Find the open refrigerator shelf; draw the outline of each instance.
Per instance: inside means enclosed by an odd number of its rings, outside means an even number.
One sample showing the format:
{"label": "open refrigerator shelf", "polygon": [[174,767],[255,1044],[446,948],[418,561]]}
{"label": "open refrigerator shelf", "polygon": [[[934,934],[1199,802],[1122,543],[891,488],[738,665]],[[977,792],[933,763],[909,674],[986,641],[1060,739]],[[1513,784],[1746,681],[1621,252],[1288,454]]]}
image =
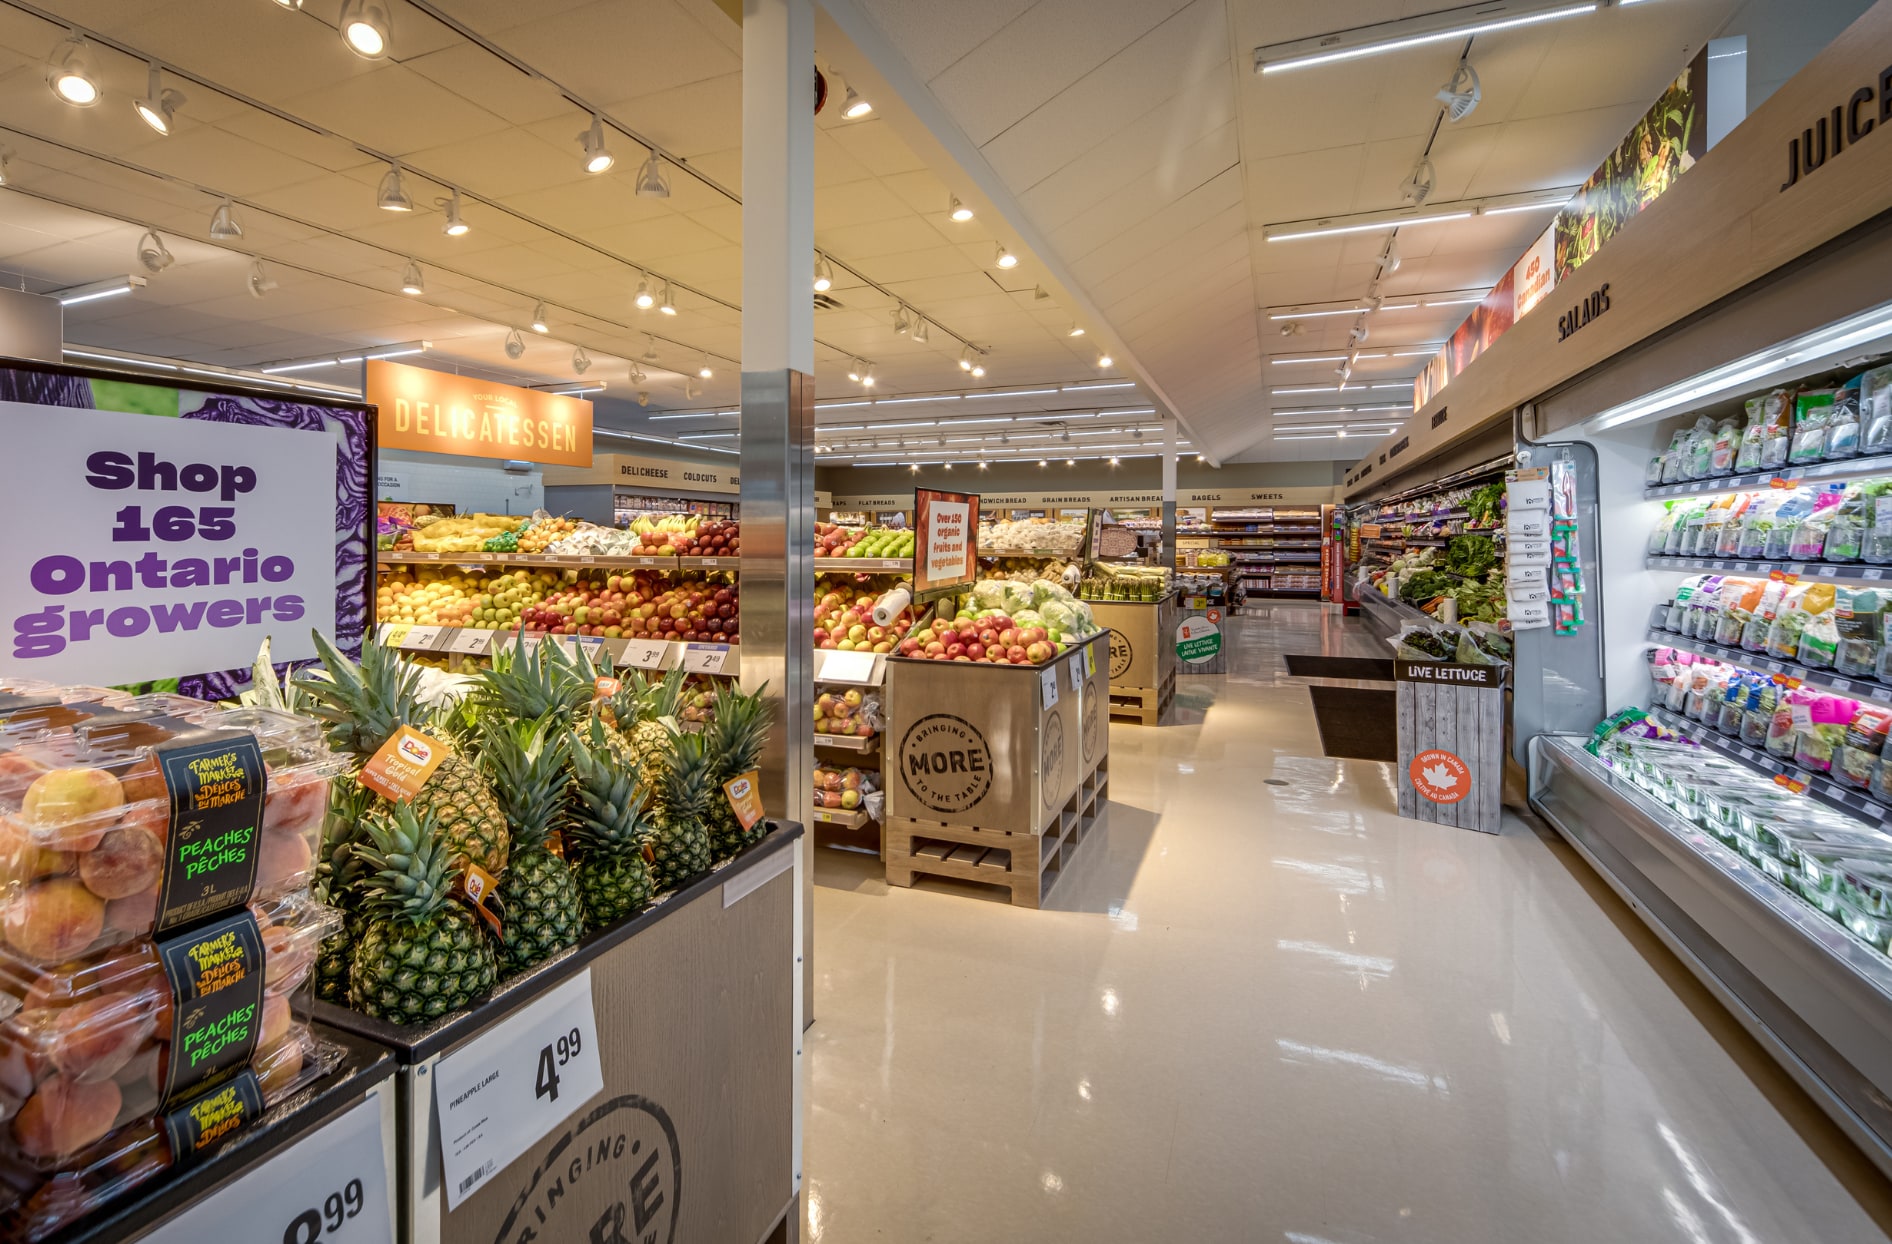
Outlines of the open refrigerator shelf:
{"label": "open refrigerator shelf", "polygon": [[1802,480],[1832,482],[1872,476],[1892,475],[1892,455],[1875,455],[1752,472],[1715,478],[1645,487],[1645,498],[1654,499],[1754,490],[1772,487],[1775,481],[1793,482]]}
{"label": "open refrigerator shelf", "polygon": [[1842,929],[1740,854],[1646,795],[1620,781],[1572,737],[1541,734],[1530,740],[1531,807],[1565,837],[1883,1171],[1892,1167],[1892,962]]}
{"label": "open refrigerator shelf", "polygon": [[662,571],[697,569],[739,570],[741,557],[615,555],[566,555],[483,552],[435,552],[404,550],[381,550],[376,553],[377,562],[384,564],[479,566],[494,565],[548,568],[647,568]]}
{"label": "open refrigerator shelf", "polygon": [[1651,554],[1646,556],[1645,563],[1649,569],[1678,571],[1699,570],[1726,572],[1767,574],[1776,571],[1793,576],[1847,580],[1876,581],[1892,578],[1892,567],[1851,563],[1679,556]]}
{"label": "open refrigerator shelf", "polygon": [[1888,822],[1892,810],[1866,793],[1831,778],[1729,738],[1704,724],[1664,708],[1649,708],[1649,715],[1676,732],[1729,759],[1734,760],[1767,777],[1803,788],[1808,796],[1839,811],[1859,818],[1880,829],[1892,829]]}
{"label": "open refrigerator shelf", "polygon": [[1852,696],[1868,698],[1881,703],[1892,703],[1892,687],[1866,676],[1848,676],[1740,648],[1717,644],[1652,626],[1647,633],[1651,643],[1710,657],[1749,669],[1783,675],[1808,685],[1821,687]]}

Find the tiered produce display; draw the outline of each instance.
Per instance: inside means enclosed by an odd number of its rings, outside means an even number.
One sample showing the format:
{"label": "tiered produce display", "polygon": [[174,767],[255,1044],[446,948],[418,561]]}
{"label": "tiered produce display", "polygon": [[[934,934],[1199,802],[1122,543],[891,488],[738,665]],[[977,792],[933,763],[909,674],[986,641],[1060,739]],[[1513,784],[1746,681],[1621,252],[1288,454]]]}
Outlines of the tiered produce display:
{"label": "tiered produce display", "polygon": [[928,624],[897,645],[898,656],[923,660],[977,662],[998,665],[1040,665],[1066,652],[1071,643],[1098,633],[1088,606],[1060,584],[1041,579],[1027,585],[1010,580],[980,580],[953,608],[943,601]]}
{"label": "tiered produce display", "polygon": [[[0,929],[6,940],[0,951],[0,1098],[8,1125],[0,1153],[0,1232],[17,1241],[42,1239],[216,1143],[225,1128],[198,1131],[191,1122],[216,1114],[241,1127],[333,1066],[340,1052],[313,1037],[307,1021],[307,986],[322,940],[339,921],[310,891],[332,781],[344,768],[313,723],[274,711],[227,709],[175,696],[132,697],[101,689],[7,683],[0,757]],[[190,807],[199,781],[172,764],[173,750],[205,741],[192,772],[227,789],[241,831],[204,855],[194,821],[215,822],[217,812],[172,812],[175,793]],[[172,983],[186,962],[215,964],[217,1003]]]}
{"label": "tiered produce display", "polygon": [[[1402,554],[1381,565],[1364,567],[1355,585],[1356,599],[1361,592],[1373,591],[1385,598],[1399,600],[1427,615],[1447,621],[1501,623],[1506,617],[1504,571],[1498,547],[1491,534],[1479,532],[1449,537],[1440,547],[1427,547],[1408,554]],[[1448,600],[1450,606],[1449,617],[1444,613]]]}
{"label": "tiered produce display", "polygon": [[1152,603],[1163,599],[1172,591],[1173,572],[1167,567],[1131,566],[1102,562],[1092,562],[1078,586],[1078,596],[1084,601],[1126,601]]}

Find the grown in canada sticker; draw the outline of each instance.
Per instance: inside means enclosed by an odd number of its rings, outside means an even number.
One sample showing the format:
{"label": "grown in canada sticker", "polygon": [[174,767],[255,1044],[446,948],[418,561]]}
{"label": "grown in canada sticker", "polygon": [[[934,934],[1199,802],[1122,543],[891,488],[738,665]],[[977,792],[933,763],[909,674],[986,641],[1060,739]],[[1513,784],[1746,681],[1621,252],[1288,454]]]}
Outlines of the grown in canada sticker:
{"label": "grown in canada sticker", "polygon": [[1454,804],[1464,799],[1470,793],[1471,779],[1469,768],[1461,758],[1451,752],[1438,749],[1428,749],[1416,755],[1409,767],[1409,778],[1415,790],[1430,801],[1440,804]]}

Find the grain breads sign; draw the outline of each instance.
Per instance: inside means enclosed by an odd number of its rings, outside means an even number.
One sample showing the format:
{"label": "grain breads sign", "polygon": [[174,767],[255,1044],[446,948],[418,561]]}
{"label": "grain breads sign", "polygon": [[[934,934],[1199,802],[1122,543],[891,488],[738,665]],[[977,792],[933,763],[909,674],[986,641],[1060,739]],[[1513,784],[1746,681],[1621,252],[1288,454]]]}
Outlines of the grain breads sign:
{"label": "grain breads sign", "polygon": [[367,361],[366,400],[378,406],[378,443],[383,448],[582,467],[592,465],[593,415],[590,401],[380,360]]}

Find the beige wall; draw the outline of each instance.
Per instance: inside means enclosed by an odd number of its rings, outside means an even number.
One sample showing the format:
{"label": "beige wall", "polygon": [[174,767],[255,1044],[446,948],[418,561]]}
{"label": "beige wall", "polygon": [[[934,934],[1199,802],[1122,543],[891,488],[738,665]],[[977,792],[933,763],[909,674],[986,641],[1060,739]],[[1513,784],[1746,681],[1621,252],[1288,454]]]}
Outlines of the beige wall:
{"label": "beige wall", "polygon": [[[983,491],[1041,492],[1050,489],[1161,489],[1160,462],[1155,459],[1134,459],[1114,468],[1098,461],[1080,461],[1070,468],[1055,456],[1043,470],[1032,463],[1001,463],[979,472],[975,464],[961,463],[948,473],[936,465],[925,466],[916,474],[904,468],[817,467],[817,488],[839,495],[895,494],[921,487]],[[1178,493],[1194,488],[1285,487],[1334,486],[1341,481],[1347,464],[1336,462],[1235,462],[1216,469],[1190,459],[1178,463]]]}

